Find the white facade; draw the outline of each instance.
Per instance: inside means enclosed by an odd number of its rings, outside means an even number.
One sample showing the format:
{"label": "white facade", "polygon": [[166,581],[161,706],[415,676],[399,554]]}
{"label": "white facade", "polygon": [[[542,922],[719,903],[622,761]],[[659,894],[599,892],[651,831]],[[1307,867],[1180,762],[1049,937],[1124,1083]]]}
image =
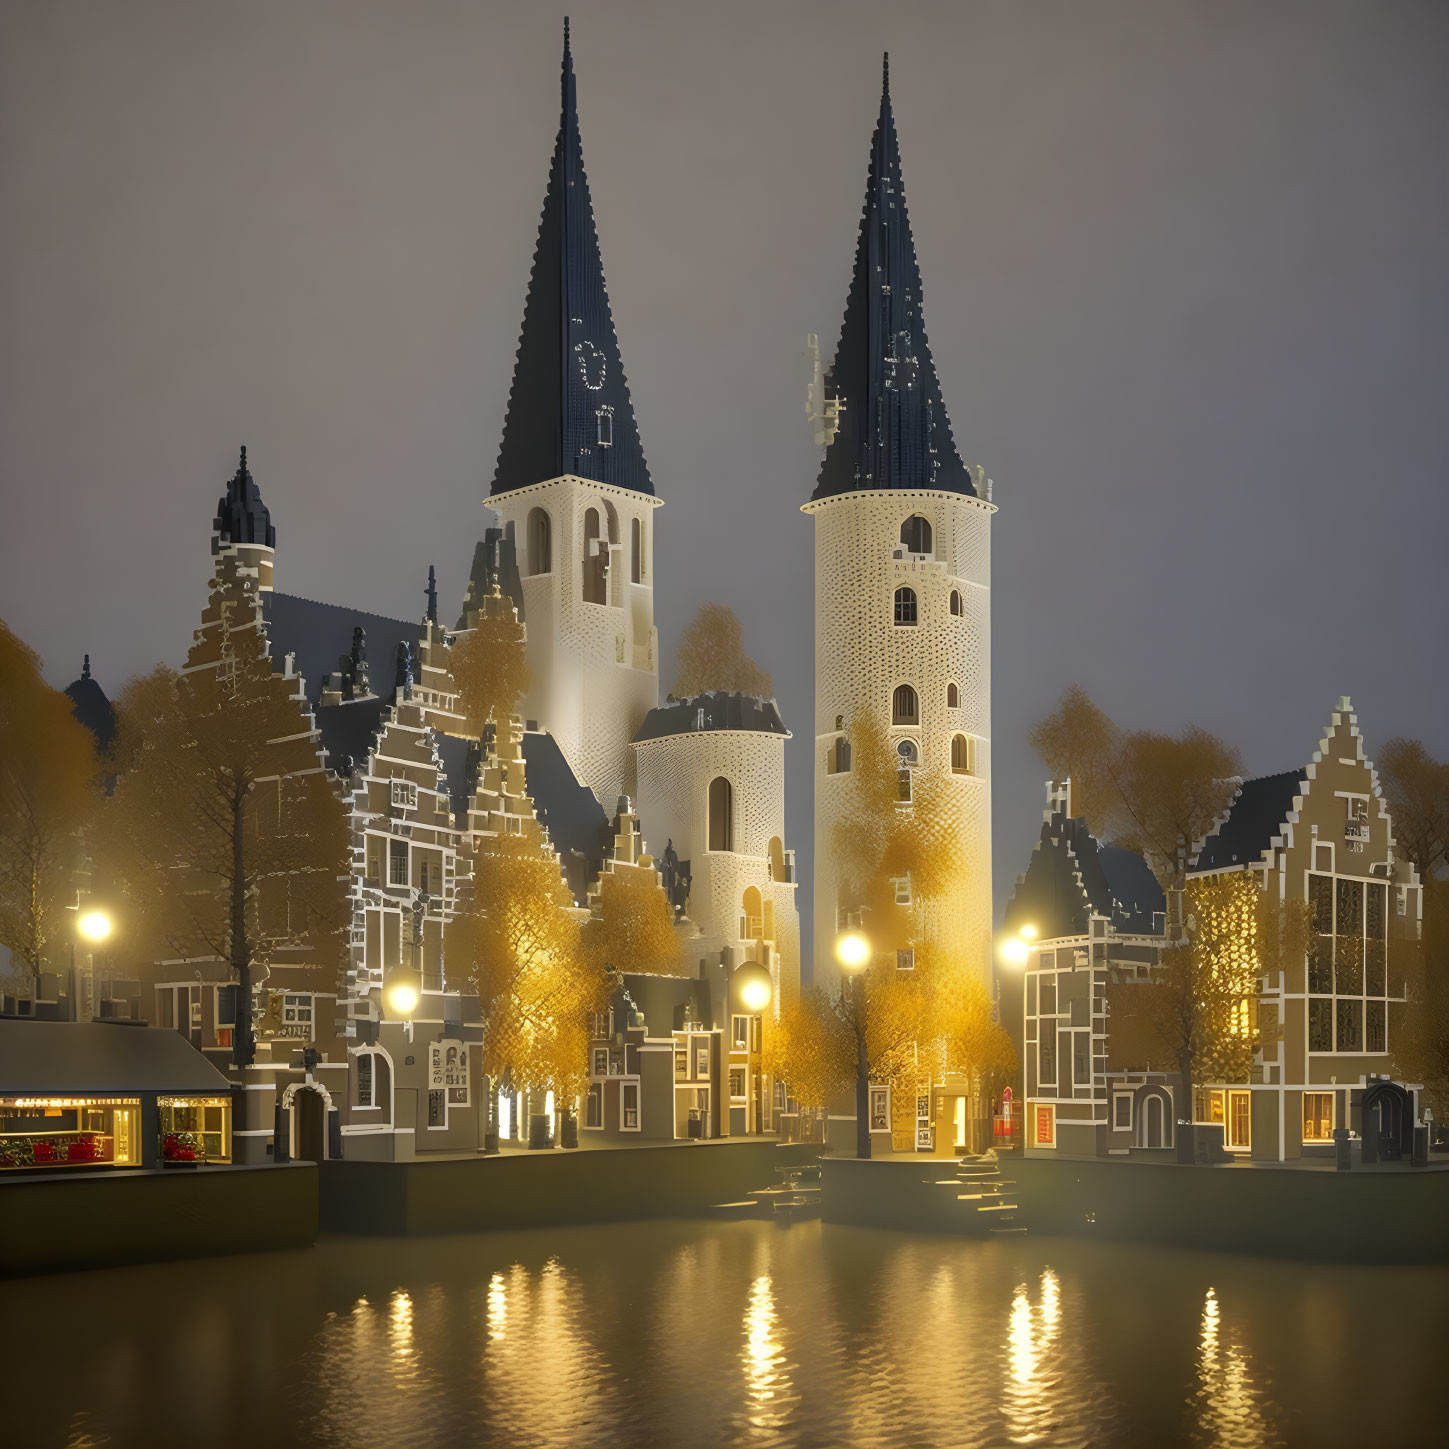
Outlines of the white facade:
{"label": "white facade", "polygon": [[[831,850],[834,826],[851,779],[837,769],[837,743],[854,718],[871,715],[898,749],[915,752],[914,769],[944,778],[957,796],[967,867],[966,888],[934,907],[922,925],[926,938],[964,946],[969,967],[989,982],[992,909],[990,837],[990,521],[995,508],[988,500],[988,485],[977,469],[978,498],[962,493],[898,489],[841,493],[805,505],[816,524],[815,782],[814,951],[816,982],[836,980],[838,870]],[[916,692],[915,723],[893,721],[893,702],[901,685]],[[897,622],[897,590],[913,592],[915,622]],[[929,542],[918,525],[906,526],[914,516],[929,524]]]}
{"label": "white facade", "polygon": [[[777,1004],[786,983],[792,992],[799,984],[799,936],[794,857],[784,846],[784,735],[765,731],[729,729],[674,734],[636,743],[639,813],[649,849],[657,865],[670,841],[680,859],[691,864],[691,886],[687,914],[702,936],[689,944],[693,956],[716,956],[723,947],[734,951],[736,963],[754,958],[771,969]],[[728,822],[712,817],[712,802],[718,811],[723,791],[710,789],[719,778],[728,782]]]}
{"label": "white facade", "polygon": [[608,814],[613,815],[620,794],[635,794],[634,762],[630,744],[646,713],[658,703],[658,645],[653,612],[653,513],[661,501],[645,493],[568,476],[493,495],[489,502],[514,538],[523,595],[530,685],[519,712],[553,734],[579,780],[588,785]]}

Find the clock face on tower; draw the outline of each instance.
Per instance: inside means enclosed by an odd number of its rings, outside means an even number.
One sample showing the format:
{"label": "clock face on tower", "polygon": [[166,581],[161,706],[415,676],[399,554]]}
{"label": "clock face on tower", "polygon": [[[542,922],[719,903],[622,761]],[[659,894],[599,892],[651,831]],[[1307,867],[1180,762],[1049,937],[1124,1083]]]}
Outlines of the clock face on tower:
{"label": "clock face on tower", "polygon": [[606,374],[606,359],[603,353],[590,341],[586,339],[574,345],[574,355],[584,387],[590,391],[598,391],[602,389]]}

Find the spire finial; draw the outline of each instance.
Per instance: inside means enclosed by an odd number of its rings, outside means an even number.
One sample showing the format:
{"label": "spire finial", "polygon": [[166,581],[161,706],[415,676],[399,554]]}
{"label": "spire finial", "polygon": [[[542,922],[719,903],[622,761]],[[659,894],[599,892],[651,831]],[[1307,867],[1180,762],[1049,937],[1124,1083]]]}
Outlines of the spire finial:
{"label": "spire finial", "polygon": [[87,652],[84,656],[82,675],[82,680],[89,680],[91,676],[90,667],[90,656]]}
{"label": "spire finial", "polygon": [[430,623],[436,624],[438,620],[437,609],[437,596],[435,566],[430,564],[428,575],[428,583],[426,591],[427,602],[427,618]]}
{"label": "spire finial", "polygon": [[890,78],[889,69],[889,51],[883,51],[882,80],[883,98],[888,98],[889,94],[889,82]]}
{"label": "spire finial", "polygon": [[240,455],[239,474],[245,476],[247,469],[247,450],[246,445],[242,444],[240,450]]}

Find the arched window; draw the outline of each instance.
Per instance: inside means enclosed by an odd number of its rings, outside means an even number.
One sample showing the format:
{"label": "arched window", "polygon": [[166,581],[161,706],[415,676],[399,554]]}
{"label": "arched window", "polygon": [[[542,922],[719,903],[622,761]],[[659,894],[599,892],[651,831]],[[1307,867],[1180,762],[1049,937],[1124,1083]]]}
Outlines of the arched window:
{"label": "arched window", "polygon": [[770,866],[770,878],[774,881],[788,881],[789,877],[782,840],[777,835],[769,840],[768,851]]}
{"label": "arched window", "polygon": [[549,514],[542,508],[535,507],[529,513],[527,530],[529,571],[531,575],[551,573],[551,522]]}
{"label": "arched window", "polygon": [[919,717],[917,694],[911,686],[903,684],[894,691],[892,702],[892,723],[896,725],[917,725]]}
{"label": "arched window", "polygon": [[900,539],[907,551],[913,554],[929,555],[932,551],[932,531],[929,520],[918,514],[910,516],[901,526]]}
{"label": "arched window", "polygon": [[597,433],[597,442],[600,447],[611,447],[613,443],[613,406],[605,405],[597,409],[596,413]]}
{"label": "arched window", "polygon": [[585,602],[603,604],[607,603],[606,582],[608,551],[600,549],[601,525],[599,510],[591,506],[586,510],[584,520],[583,583],[582,597]]}
{"label": "arched window", "polygon": [[894,596],[894,621],[897,626],[913,625],[917,624],[917,597],[913,589],[906,587],[896,589]]}
{"label": "arched window", "polygon": [[643,521],[636,517],[631,522],[631,581],[640,584],[643,580],[644,549],[643,544]]}
{"label": "arched window", "polygon": [[609,542],[616,545],[619,541],[618,515],[613,503],[606,498],[602,501],[607,521],[607,533]]}
{"label": "arched window", "polygon": [[954,616],[961,616],[964,612],[961,593],[957,590],[953,589],[950,593],[950,614]]}
{"label": "arched window", "polygon": [[728,779],[722,776],[711,781],[708,793],[708,828],[709,850],[714,851],[733,851],[733,797],[732,787]]}
{"label": "arched window", "polygon": [[763,938],[763,916],[760,891],[752,885],[744,891],[742,904],[743,918],[741,924],[741,939],[755,941]]}
{"label": "arched window", "polygon": [[958,734],[952,737],[951,746],[951,768],[954,774],[974,774],[974,752],[972,742],[966,735]]}
{"label": "arched window", "polygon": [[946,693],[946,704],[948,708],[959,708],[959,689],[956,683],[952,682],[947,684]]}
{"label": "arched window", "polygon": [[896,751],[900,765],[904,767],[915,767],[918,763],[919,757],[918,748],[914,740],[908,739],[900,739],[896,745]]}

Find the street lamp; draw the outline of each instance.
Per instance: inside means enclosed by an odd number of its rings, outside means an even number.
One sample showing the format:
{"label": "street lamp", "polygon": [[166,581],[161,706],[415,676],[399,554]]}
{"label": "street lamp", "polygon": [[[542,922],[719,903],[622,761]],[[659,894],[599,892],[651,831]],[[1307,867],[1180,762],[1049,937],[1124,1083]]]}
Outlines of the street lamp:
{"label": "street lamp", "polygon": [[745,962],[734,971],[731,982],[737,1001],[748,1013],[761,1014],[770,1006],[773,996],[773,981],[767,969],[760,962]]}
{"label": "street lamp", "polygon": [[865,985],[866,969],[871,958],[871,946],[864,934],[858,931],[848,931],[838,938],[835,949],[836,958],[843,974],[851,979],[852,1001],[851,1018],[856,1041],[856,1082],[857,1158],[864,1161],[871,1157],[869,1110],[869,1063],[866,1027],[866,996]]}
{"label": "street lamp", "polygon": [[[757,961],[747,961],[733,971],[730,981],[730,988],[736,1004],[752,1017],[759,1018],[770,1007],[773,997],[773,980],[767,968]],[[756,1069],[750,1073],[753,1080],[753,1090],[747,1103],[746,1131],[760,1131],[762,1112],[760,1072],[756,1063]],[[747,1054],[763,1042],[752,1022],[749,1027],[746,1043]]]}
{"label": "street lamp", "polygon": [[408,1021],[419,1005],[421,998],[419,973],[408,966],[399,965],[389,973],[383,994],[384,1002],[391,1016]]}
{"label": "street lamp", "polygon": [[1027,924],[1020,927],[1015,934],[1007,937],[999,946],[999,955],[1004,964],[1014,967],[1023,967],[1029,958],[1030,952],[1029,942],[1038,937],[1035,925]]}
{"label": "street lamp", "polygon": [[[114,922],[108,913],[98,908],[93,908],[77,915],[76,922],[76,933],[93,946],[101,945],[111,936]],[[79,978],[77,972],[75,940],[71,939],[69,943],[69,1016],[72,1021],[79,1021]]]}

